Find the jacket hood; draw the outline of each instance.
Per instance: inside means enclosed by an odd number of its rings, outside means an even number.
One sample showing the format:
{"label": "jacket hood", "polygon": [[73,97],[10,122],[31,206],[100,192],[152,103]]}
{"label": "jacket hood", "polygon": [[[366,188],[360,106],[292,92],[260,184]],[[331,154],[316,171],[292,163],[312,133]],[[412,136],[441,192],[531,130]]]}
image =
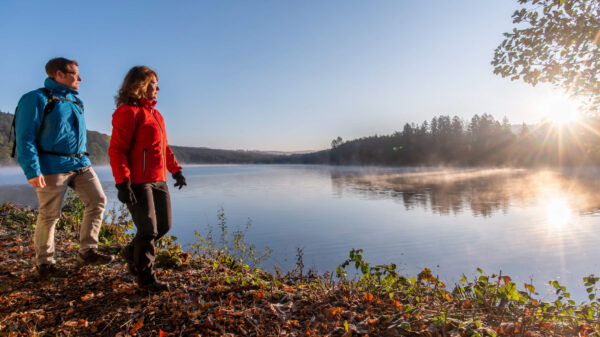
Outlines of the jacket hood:
{"label": "jacket hood", "polygon": [[78,95],[78,91],[75,90],[71,88],[58,83],[52,79],[47,77],[44,83],[45,88],[46,88],[52,91],[52,92],[64,95],[70,93],[74,95]]}
{"label": "jacket hood", "polygon": [[149,108],[153,108],[156,106],[157,102],[156,100],[152,100],[144,98],[140,100],[140,106],[142,107]]}

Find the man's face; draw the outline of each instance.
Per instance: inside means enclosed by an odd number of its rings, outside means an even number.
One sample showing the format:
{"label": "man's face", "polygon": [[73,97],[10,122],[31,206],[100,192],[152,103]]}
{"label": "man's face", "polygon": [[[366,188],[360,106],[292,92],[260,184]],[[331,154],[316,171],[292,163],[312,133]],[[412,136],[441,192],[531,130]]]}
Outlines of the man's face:
{"label": "man's face", "polygon": [[80,76],[79,71],[77,66],[73,64],[68,64],[65,71],[60,70],[56,72],[55,81],[58,83],[78,91],[79,87],[79,82],[82,80]]}

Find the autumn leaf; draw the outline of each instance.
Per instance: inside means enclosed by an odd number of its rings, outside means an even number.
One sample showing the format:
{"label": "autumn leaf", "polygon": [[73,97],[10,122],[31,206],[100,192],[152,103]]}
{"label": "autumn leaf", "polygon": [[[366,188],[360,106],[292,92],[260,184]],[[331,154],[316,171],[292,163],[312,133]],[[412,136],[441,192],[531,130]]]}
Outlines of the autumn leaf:
{"label": "autumn leaf", "polygon": [[131,328],[130,333],[132,335],[136,334],[137,331],[143,327],[144,323],[144,318],[142,315],[142,318]]}
{"label": "autumn leaf", "polygon": [[159,329],[159,337],[166,337],[167,335],[168,334],[161,329]]}
{"label": "autumn leaf", "polygon": [[93,298],[94,298],[95,295],[93,293],[89,293],[81,297],[82,302],[83,301],[87,301]]}
{"label": "autumn leaf", "polygon": [[333,307],[325,309],[325,313],[331,318],[340,318],[342,313],[342,308],[340,307]]}
{"label": "autumn leaf", "polygon": [[185,253],[181,254],[181,259],[184,264],[190,256],[190,254],[188,253]]}
{"label": "autumn leaf", "polygon": [[373,300],[373,295],[371,293],[367,293],[364,298],[366,302],[372,302]]}
{"label": "autumn leaf", "polygon": [[69,320],[71,321],[67,321],[62,324],[68,327],[73,327],[77,326],[78,321],[76,320]]}

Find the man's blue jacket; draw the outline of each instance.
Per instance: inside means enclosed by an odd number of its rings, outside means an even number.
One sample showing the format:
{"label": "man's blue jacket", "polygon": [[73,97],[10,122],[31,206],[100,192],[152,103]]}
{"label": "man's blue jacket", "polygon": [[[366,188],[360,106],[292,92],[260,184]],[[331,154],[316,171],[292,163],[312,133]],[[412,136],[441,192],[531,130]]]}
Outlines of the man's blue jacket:
{"label": "man's blue jacket", "polygon": [[[86,126],[83,111],[75,102],[57,100],[54,109],[46,115],[43,125],[44,111],[48,99],[41,90],[37,89],[22,96],[19,102],[15,118],[16,141],[17,147],[17,159],[28,180],[41,174],[48,175],[78,170],[91,164],[90,160],[85,155],[80,158],[44,153],[43,150],[59,153],[70,154],[78,154],[86,152]],[[62,85],[47,77],[44,84],[45,88],[49,89],[55,97],[64,98],[74,101],[78,92],[68,87]]]}

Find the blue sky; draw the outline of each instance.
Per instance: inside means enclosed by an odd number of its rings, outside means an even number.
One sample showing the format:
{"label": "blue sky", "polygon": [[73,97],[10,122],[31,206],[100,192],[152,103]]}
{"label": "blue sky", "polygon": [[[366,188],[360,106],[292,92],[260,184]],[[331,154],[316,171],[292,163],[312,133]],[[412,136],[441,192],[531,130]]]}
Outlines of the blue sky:
{"label": "blue sky", "polygon": [[115,95],[126,72],[134,65],[147,65],[158,71],[160,89],[158,107],[165,119],[170,144],[230,149],[297,151],[325,149],[336,136],[349,139],[378,134],[389,134],[401,129],[406,122],[422,122],[440,114],[456,115],[469,120],[474,114],[491,113],[497,120],[507,116],[512,123],[536,123],[546,115],[572,111],[577,106],[559,91],[546,86],[533,87],[493,75],[490,63],[495,48],[502,40],[502,33],[512,29],[510,14],[519,7],[517,0],[459,1],[280,1],[114,1],[92,2],[70,1],[0,1],[0,44],[3,48],[0,64],[0,110],[12,112],[21,95],[42,85],[45,76],[44,65],[52,57],[62,56],[78,60],[83,79],[79,94],[85,103],[88,128],[110,134]]}

